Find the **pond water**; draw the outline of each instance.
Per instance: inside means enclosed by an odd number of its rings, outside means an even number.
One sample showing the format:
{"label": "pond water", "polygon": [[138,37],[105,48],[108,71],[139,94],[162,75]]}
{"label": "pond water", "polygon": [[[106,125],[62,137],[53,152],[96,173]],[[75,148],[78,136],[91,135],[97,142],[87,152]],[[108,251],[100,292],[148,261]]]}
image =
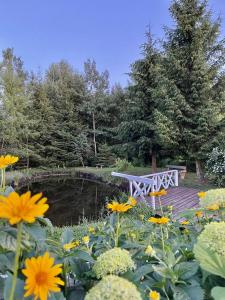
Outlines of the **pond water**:
{"label": "pond water", "polygon": [[78,178],[58,177],[53,177],[41,181],[32,183],[20,189],[20,193],[29,190],[33,193],[43,192],[43,196],[48,198],[49,209],[45,215],[46,217],[50,219],[53,225],[60,226],[78,224],[84,217],[90,220],[96,220],[103,213],[106,199],[112,199],[120,193],[118,189],[103,183]]}

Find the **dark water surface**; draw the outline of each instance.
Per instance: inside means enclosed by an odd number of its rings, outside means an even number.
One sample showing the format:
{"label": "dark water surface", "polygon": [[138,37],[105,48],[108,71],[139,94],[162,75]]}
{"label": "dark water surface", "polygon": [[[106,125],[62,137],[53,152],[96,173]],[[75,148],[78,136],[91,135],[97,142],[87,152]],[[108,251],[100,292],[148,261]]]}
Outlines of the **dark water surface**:
{"label": "dark water surface", "polygon": [[85,179],[62,177],[53,177],[41,181],[32,183],[27,186],[20,189],[21,193],[29,190],[33,193],[43,192],[43,196],[48,198],[49,209],[45,215],[45,216],[49,218],[53,224],[59,226],[77,224],[84,217],[90,220],[96,220],[101,214],[105,205],[106,198],[112,199],[120,194],[119,190],[106,184]]}

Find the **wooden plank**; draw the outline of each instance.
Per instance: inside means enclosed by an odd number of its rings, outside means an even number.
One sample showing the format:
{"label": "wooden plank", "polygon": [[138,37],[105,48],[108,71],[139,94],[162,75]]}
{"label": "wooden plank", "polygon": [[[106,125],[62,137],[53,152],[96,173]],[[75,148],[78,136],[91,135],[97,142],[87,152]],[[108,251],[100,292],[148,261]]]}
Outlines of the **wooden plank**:
{"label": "wooden plank", "polygon": [[[174,214],[176,214],[189,208],[191,208],[198,207],[199,203],[199,200],[197,194],[199,190],[193,188],[181,187],[175,187],[177,188],[172,188],[168,190],[168,194],[166,196],[162,196],[161,198],[161,202],[163,206],[168,206],[172,205],[173,207]],[[151,197],[147,196],[146,199],[148,203],[151,203]],[[156,196],[156,207],[159,207],[159,201]]]}

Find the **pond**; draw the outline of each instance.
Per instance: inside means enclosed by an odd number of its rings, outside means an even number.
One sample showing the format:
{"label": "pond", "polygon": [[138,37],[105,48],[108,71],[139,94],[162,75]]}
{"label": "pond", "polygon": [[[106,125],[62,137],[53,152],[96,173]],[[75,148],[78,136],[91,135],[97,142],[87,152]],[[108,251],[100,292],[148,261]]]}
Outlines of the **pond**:
{"label": "pond", "polygon": [[78,224],[83,218],[87,218],[89,220],[97,220],[104,211],[106,199],[113,199],[114,197],[119,195],[120,191],[116,188],[103,183],[89,180],[86,179],[62,177],[52,177],[41,181],[32,183],[20,189],[20,193],[29,190],[33,193],[43,192],[43,196],[48,198],[49,209],[45,216],[50,219],[53,224],[57,226],[70,225]]}

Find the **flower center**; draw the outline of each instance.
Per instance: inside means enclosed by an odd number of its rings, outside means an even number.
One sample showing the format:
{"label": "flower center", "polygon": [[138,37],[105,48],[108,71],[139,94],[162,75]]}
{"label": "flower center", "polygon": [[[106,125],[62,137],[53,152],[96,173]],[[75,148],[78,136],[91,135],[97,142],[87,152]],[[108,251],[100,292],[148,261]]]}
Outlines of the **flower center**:
{"label": "flower center", "polygon": [[46,283],[47,279],[48,276],[46,272],[40,272],[38,273],[37,273],[35,277],[36,281],[36,282],[38,285],[42,285]]}

